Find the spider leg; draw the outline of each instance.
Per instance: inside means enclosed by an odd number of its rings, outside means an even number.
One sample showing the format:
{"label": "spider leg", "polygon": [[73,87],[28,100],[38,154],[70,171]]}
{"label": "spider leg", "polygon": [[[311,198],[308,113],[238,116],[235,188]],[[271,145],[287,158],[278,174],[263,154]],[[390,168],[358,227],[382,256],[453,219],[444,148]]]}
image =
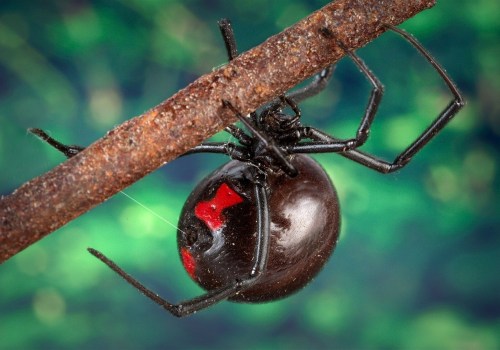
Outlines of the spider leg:
{"label": "spider leg", "polygon": [[274,100],[268,108],[277,111],[283,108],[287,103],[295,112],[300,118],[300,110],[298,113],[296,105],[300,102],[317,94],[324,90],[332,76],[335,67],[336,66],[332,65],[322,70],[322,71],[314,77],[313,81],[306,86],[300,89],[291,92],[284,95],[280,96]]}
{"label": "spider leg", "polygon": [[225,128],[226,133],[227,132],[237,139],[242,145],[247,146],[251,145],[252,141],[252,138],[248,135],[241,129],[237,127],[233,124],[231,124]]}
{"label": "spider leg", "polygon": [[[443,80],[454,97],[450,102],[439,114],[429,126],[402,152],[391,162],[383,160],[371,154],[352,149],[351,150],[339,151],[341,155],[379,172],[384,173],[389,173],[400,169],[410,162],[413,156],[425,146],[458,112],[465,104],[463,97],[454,83],[444,70],[421,44],[405,31],[392,26],[387,26],[392,30],[403,37],[421,53],[424,57],[433,67]],[[316,141],[302,143],[288,148],[289,152],[294,153],[316,153],[339,152],[338,147],[340,140],[332,137],[318,130],[311,128],[304,128],[303,134]]]}
{"label": "spider leg", "polygon": [[80,146],[74,145],[65,145],[51,137],[44,131],[40,129],[36,128],[29,128],[28,131],[41,139],[61,152],[67,157],[70,158],[77,154],[85,148]]}
{"label": "spider leg", "polygon": [[228,56],[229,61],[233,60],[234,58],[238,56],[237,47],[233,29],[232,30],[231,22],[227,19],[224,18],[218,21],[219,28],[223,38],[226,48]]}
{"label": "spider leg", "polygon": [[124,271],[116,264],[99,251],[89,248],[89,252],[100,260],[138,290],[153,301],[175,316],[180,317],[186,316],[206,308],[231,297],[255,284],[266,268],[269,254],[270,228],[269,210],[266,190],[262,184],[256,182],[254,188],[257,207],[258,223],[257,241],[254,252],[255,262],[248,275],[240,279],[236,279],[230,284],[209,292],[205,294],[178,304],[173,304],[167,301],[146,287]]}
{"label": "spider leg", "polygon": [[313,127],[306,126],[299,129],[302,137],[311,139],[314,141],[302,142],[286,147],[287,151],[290,153],[304,153],[308,154],[315,153],[340,153],[349,151],[349,148],[345,140],[335,138]]}
{"label": "spider leg", "polygon": [[357,130],[355,138],[346,140],[334,139],[330,136],[316,129],[309,127],[305,127],[301,130],[302,138],[309,138],[316,141],[321,141],[323,145],[318,144],[315,142],[306,142],[291,148],[292,152],[311,153],[316,151],[323,152],[341,152],[351,150],[362,146],[366,141],[369,135],[371,125],[374,119],[382,98],[384,90],[383,86],[376,76],[371,72],[362,59],[353,52],[349,51],[340,43],[339,44],[358,67],[372,86],[369,100],[363,117]]}
{"label": "spider leg", "polygon": [[354,149],[363,145],[366,141],[369,135],[371,125],[373,121],[381,101],[384,91],[384,87],[378,79],[359,56],[346,48],[343,44],[339,42],[339,45],[358,67],[365,76],[372,87],[369,100],[366,108],[365,109],[365,113],[357,130],[355,138],[343,141],[340,140],[335,143],[345,143],[346,149]]}
{"label": "spider leg", "polygon": [[413,156],[423,148],[434,136],[440,132],[443,128],[458,112],[466,104],[456,85],[447,74],[444,70],[431,55],[418,41],[405,31],[393,26],[387,25],[387,27],[401,36],[417,49],[432,66],[440,76],[452,94],[453,98],[428,127],[402,152],[391,162],[385,161],[367,153],[356,150],[351,150],[342,154],[343,156],[382,173],[388,173],[400,169],[410,162]]}
{"label": "spider leg", "polygon": [[294,117],[289,120],[287,124],[290,125],[292,125],[296,123],[301,116],[301,111],[296,102],[296,101],[291,98],[287,96],[280,96],[281,99],[294,111],[295,115]]}
{"label": "spider leg", "polygon": [[184,156],[197,153],[212,153],[223,154],[227,155],[232,159],[243,161],[248,161],[251,157],[246,148],[234,144],[230,142],[206,142],[208,143],[203,143],[189,150],[181,155],[179,156]]}
{"label": "spider leg", "polygon": [[353,140],[354,144],[350,149],[359,147],[364,144],[368,137],[371,125],[376,114],[381,101],[384,90],[383,86],[376,76],[371,72],[362,59],[353,52],[346,50],[346,52],[362,72],[370,83],[372,87],[369,100],[363,117],[357,131],[356,136]]}
{"label": "spider leg", "polygon": [[393,26],[386,26],[395,32],[400,35],[416,48],[433,67],[443,80],[452,94],[454,98],[441,112],[431,124],[422,134],[418,136],[416,140],[401,153],[399,154],[391,165],[393,168],[398,169],[407,164],[415,154],[423,148],[436,134],[440,132],[445,125],[457,114],[460,109],[464,107],[465,102],[457,87],[445,71],[419,42],[408,33],[400,29]]}
{"label": "spider leg", "polygon": [[[315,95],[322,91],[327,85],[333,73],[334,67],[333,65],[324,69],[318,74],[315,77],[311,83],[304,87],[290,93],[286,96],[298,102]],[[229,62],[238,56],[237,47],[233,29],[232,30],[231,22],[227,19],[224,18],[218,21],[219,28],[225,44],[228,56]]]}
{"label": "spider leg", "polygon": [[[215,153],[227,155],[233,159],[244,161],[248,160],[250,156],[244,147],[241,147],[229,142],[225,143],[220,143],[214,142],[212,143],[203,143],[193,148],[180,156],[183,156],[196,153]],[[69,158],[70,158],[82,151],[85,147],[74,145],[65,145],[51,137],[43,130],[35,128],[31,128],[27,130],[41,139],[61,152]]]}
{"label": "spider leg", "polygon": [[306,86],[300,89],[291,92],[286,95],[286,97],[290,98],[298,103],[319,93],[324,90],[332,76],[335,66],[331,65],[323,70],[313,78],[313,81]]}
{"label": "spider leg", "polygon": [[[226,48],[228,56],[228,60],[231,61],[238,56],[236,41],[232,27],[229,19],[224,18],[218,21],[219,29],[223,38]],[[233,125],[227,126],[224,130],[234,136],[241,144],[246,146],[250,145],[252,141],[251,137],[247,135],[239,128]],[[258,118],[257,112],[253,111],[250,116],[252,120],[256,123]]]}

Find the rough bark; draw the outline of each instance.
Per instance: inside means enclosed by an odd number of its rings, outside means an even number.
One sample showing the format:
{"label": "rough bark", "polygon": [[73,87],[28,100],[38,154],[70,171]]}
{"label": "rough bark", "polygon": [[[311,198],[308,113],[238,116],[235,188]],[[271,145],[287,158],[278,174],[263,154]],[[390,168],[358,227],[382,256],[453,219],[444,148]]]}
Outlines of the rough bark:
{"label": "rough bark", "polygon": [[80,153],[47,173],[24,184],[10,195],[0,199],[0,263],[97,205],[124,188],[193,147],[235,121],[234,113],[222,106],[221,99],[229,100],[243,115],[254,110],[341,58],[345,52],[338,46],[339,41],[348,49],[357,49],[380,35],[386,30],[383,24],[397,25],[421,11],[434,5],[435,0],[339,0],[329,4],[293,26],[270,38],[260,45],[242,54],[227,65],[209,74],[203,76],[171,97],[142,115],[129,120],[114,129]]}

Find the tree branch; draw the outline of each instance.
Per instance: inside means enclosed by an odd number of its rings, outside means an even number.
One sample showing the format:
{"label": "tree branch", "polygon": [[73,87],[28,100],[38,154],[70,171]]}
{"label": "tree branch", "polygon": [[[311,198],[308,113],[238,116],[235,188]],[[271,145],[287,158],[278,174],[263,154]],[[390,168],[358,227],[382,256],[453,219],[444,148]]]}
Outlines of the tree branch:
{"label": "tree branch", "polygon": [[142,115],[127,121],[114,129],[80,153],[47,173],[24,184],[10,195],[0,199],[0,263],[82,214],[169,161],[175,158],[235,121],[234,113],[222,106],[221,100],[227,99],[243,114],[251,112],[341,58],[345,52],[337,45],[340,41],[346,48],[354,50],[366,44],[385,31],[383,24],[397,25],[421,11],[434,5],[435,0],[339,0],[329,4],[298,23],[251,50],[242,54],[227,65],[209,74],[203,76],[165,101]]}

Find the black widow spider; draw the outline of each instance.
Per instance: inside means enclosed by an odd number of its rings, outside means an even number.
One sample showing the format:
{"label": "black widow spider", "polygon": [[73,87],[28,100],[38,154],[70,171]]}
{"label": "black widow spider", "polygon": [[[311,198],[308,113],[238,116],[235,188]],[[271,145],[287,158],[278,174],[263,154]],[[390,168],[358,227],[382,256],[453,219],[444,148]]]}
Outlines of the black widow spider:
{"label": "black widow spider", "polygon": [[[465,103],[456,86],[426,50],[409,34],[395,27],[387,26],[412,44],[424,56],[446,83],[454,98],[422,134],[390,163],[356,149],[366,141],[383,93],[383,86],[360,58],[353,52],[345,52],[354,62],[372,85],[371,95],[355,137],[345,140],[334,138],[315,128],[301,125],[301,112],[296,103],[323,91],[332,74],[333,66],[324,69],[308,86],[277,98],[260,112],[244,116],[228,101],[220,101],[225,107],[231,109],[249,131],[250,135],[234,125],[227,127],[226,131],[238,140],[239,145],[228,142],[220,143],[213,142],[203,143],[186,153],[226,153],[232,160],[209,175],[194,189],[183,207],[178,226],[178,248],[184,266],[190,277],[208,292],[198,297],[176,304],[170,303],[138,282],[100,252],[89,247],[90,252],[148,297],[174,315],[179,317],[191,314],[226,299],[242,302],[260,302],[274,300],[290,295],[307,284],[320,270],[329,258],[337,242],[340,224],[339,205],[335,190],[328,176],[318,163],[303,153],[337,153],[381,173],[389,173],[404,167],[420,149],[446,125]],[[229,21],[223,18],[219,23],[230,61],[237,56],[235,37]],[[81,151],[82,147],[64,145],[50,137],[40,129],[29,130],[69,157]],[[292,116],[282,111],[289,107],[293,112]]]}

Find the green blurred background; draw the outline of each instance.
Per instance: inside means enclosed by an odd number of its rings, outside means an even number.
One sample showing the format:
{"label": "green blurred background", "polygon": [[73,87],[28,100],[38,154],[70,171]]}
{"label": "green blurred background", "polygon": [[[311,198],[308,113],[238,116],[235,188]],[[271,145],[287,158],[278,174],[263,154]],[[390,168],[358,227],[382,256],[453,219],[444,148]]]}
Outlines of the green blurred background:
{"label": "green blurred background", "polygon": [[[296,295],[281,301],[257,306],[225,302],[185,319],[175,319],[136,291],[86,252],[86,246],[100,249],[127,271],[170,300],[179,301],[202,293],[184,273],[176,250],[175,229],[124,196],[118,195],[0,266],[0,349],[110,348],[115,349],[196,348],[287,349],[323,348],[444,349],[500,349],[500,235],[498,139],[500,131],[499,105],[500,3],[496,0],[465,1],[439,0],[438,5],[401,25],[415,35],[437,57],[460,87],[469,103],[464,111],[401,172],[383,176],[336,155],[317,156],[337,186],[342,206],[342,237],[334,255],[315,281]],[[323,1],[283,0],[271,1],[176,1],[172,0],[46,1],[38,3],[25,0],[0,2],[0,194],[9,194],[22,183],[50,169],[64,160],[61,155],[26,132],[28,127],[41,127],[63,142],[88,145],[116,125],[147,110],[203,74],[226,62],[226,53],[215,22],[222,17],[231,18],[241,52],[251,48],[327,3]],[[450,100],[450,95],[432,69],[408,44],[389,32],[358,52],[386,86],[386,93],[366,150],[391,158],[414,138]],[[353,135],[369,95],[369,85],[351,61],[342,60],[327,91],[303,104],[304,123],[315,125],[338,137]],[[184,199],[199,180],[227,159],[219,155],[197,155],[174,161],[125,191],[175,225]]]}

